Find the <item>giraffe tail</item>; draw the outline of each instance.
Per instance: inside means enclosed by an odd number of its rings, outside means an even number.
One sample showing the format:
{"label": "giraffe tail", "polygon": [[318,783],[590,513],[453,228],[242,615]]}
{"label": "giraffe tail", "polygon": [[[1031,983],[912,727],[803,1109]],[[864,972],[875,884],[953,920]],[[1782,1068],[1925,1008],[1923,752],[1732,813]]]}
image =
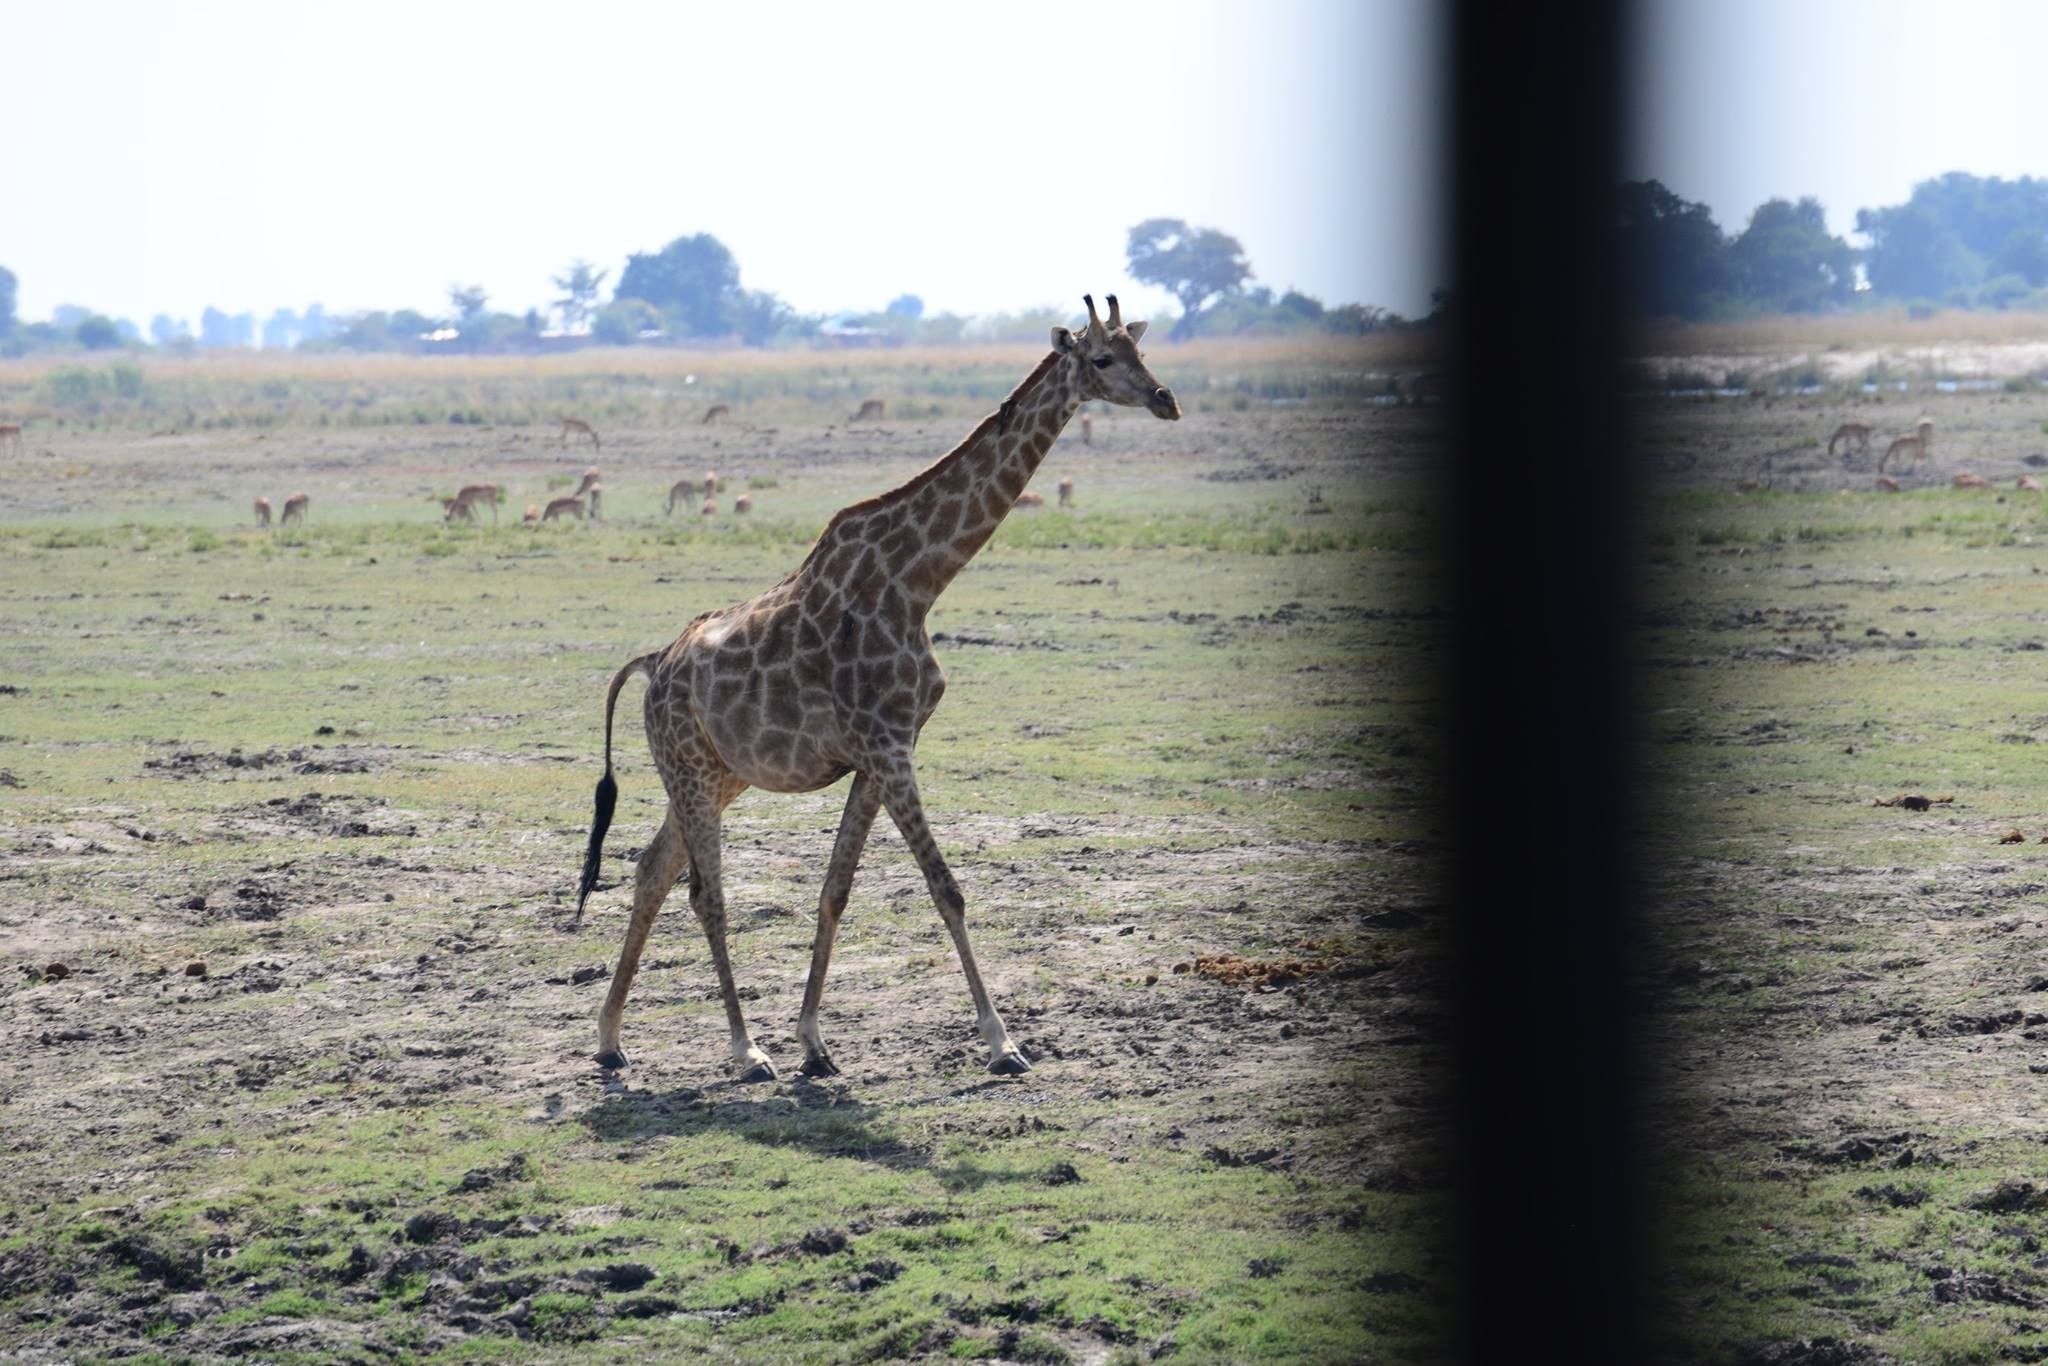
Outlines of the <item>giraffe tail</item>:
{"label": "giraffe tail", "polygon": [[586,902],[598,879],[603,841],[615,812],[618,789],[612,770],[611,751],[613,716],[618,695],[627,680],[636,672],[651,672],[651,664],[659,655],[659,651],[633,659],[616,673],[609,687],[605,715],[604,772],[596,788],[594,817],[583,866],[577,909],[571,928],[580,924]]}

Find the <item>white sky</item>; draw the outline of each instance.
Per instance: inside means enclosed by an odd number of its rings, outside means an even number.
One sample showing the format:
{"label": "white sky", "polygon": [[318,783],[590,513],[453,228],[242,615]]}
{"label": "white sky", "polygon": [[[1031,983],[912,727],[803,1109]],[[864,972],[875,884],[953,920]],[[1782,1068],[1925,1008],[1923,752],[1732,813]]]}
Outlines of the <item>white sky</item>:
{"label": "white sky", "polygon": [[1769,198],[1819,197],[1834,232],[1851,235],[1857,209],[1902,203],[1915,183],[1954,170],[1989,176],[2048,175],[2048,126],[2041,109],[2043,54],[2048,52],[2048,6],[2018,0],[1645,0],[1635,76],[1635,144],[1627,161],[1629,178],[1658,178],[1682,198],[1707,202],[1724,231],[1741,232],[1755,208]]}
{"label": "white sky", "polygon": [[448,284],[481,282],[495,307],[518,312],[556,297],[548,279],[580,255],[618,276],[627,254],[706,230],[734,251],[746,287],[772,290],[804,312],[879,307],[900,292],[920,293],[929,311],[993,312],[1119,292],[1142,312],[1165,299],[1123,277],[1125,231],[1147,216],[1179,217],[1238,235],[1261,283],[1417,313],[1443,278],[1439,255],[1434,10],[1427,0],[1092,0],[1085,4],[882,3],[650,4],[350,0],[347,4],[0,0],[0,26],[11,54],[0,90],[0,263],[19,276],[22,318],[71,302],[130,319],[304,307],[445,309]]}

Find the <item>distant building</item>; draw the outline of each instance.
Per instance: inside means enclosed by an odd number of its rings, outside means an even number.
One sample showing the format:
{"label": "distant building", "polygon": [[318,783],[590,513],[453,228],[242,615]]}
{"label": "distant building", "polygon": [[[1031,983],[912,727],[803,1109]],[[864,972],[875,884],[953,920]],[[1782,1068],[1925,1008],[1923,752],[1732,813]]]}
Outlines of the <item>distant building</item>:
{"label": "distant building", "polygon": [[861,322],[864,315],[850,312],[844,312],[833,316],[819,326],[817,334],[831,344],[844,347],[872,347],[888,344],[888,333]]}

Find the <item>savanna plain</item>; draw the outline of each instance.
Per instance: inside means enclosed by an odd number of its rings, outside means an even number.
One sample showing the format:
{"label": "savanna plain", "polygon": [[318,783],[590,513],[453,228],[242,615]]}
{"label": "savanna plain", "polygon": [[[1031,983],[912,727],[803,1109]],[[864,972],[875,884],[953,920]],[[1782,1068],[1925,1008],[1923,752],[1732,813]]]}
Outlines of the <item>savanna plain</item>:
{"label": "savanna plain", "polygon": [[[817,356],[595,352],[537,359],[196,358],[114,366],[0,365],[0,412],[27,420],[21,450],[0,449],[0,1356],[10,1360],[1148,1360],[1416,1360],[1439,1340],[1441,1181],[1435,1138],[1436,729],[1422,676],[1444,617],[1423,499],[1440,414],[1385,401],[1398,353],[1340,343],[1152,346],[1185,420],[1098,409],[1068,430],[1034,480],[1047,505],[1015,511],[928,621],[950,688],[918,747],[924,803],[964,891],[979,965],[1034,1071],[991,1078],[957,960],[915,865],[886,821],[871,839],[834,955],[822,1019],[842,1076],[797,1078],[795,1025],[823,875],[845,791],[740,797],[724,818],[730,944],[745,1011],[784,1079],[737,1083],[705,941],[679,889],[656,926],[625,1017],[626,1069],[596,1066],[596,1015],[625,926],[633,862],[664,810],[631,682],[618,710],[619,810],[588,916],[570,928],[612,671],[792,570],[835,508],[895,485],[953,446],[1039,359],[1033,348]],[[2026,1007],[2035,856],[1987,842],[1993,825],[2030,820],[2022,743],[2048,732],[2019,650],[2048,610],[2019,507],[1929,493],[1888,501],[1681,496],[1653,569],[1672,602],[1672,746],[1725,791],[1685,815],[1701,854],[1675,870],[1724,913],[1688,917],[1671,1003],[1695,1038],[1757,1018],[1781,1053],[1841,1059],[1795,1138],[1730,1150],[1689,1188],[1701,1276],[1741,1277],[1796,1227],[1859,1218],[1852,1266],[1770,1267],[1764,1283],[1812,1320],[1877,1333],[1904,1288],[1930,1325],[2025,1311],[1978,1297],[1941,1305],[1913,1250],[1953,1230],[1976,1238],[1947,1283],[2028,1293],[2003,1216],[1961,1208],[1964,1194],[2040,1147],[2015,1105],[1940,1109],[1937,1076],[1896,1066],[1917,1053],[1981,1073],[1990,1098],[2025,1094],[2023,1027],[1949,1028]],[[1784,1230],[1724,1244],[1728,1194],[1783,1168],[1766,1190]],[[602,470],[602,520],[521,523],[593,465]],[[494,523],[445,525],[437,498],[475,481],[507,486]],[[1872,1178],[1828,1156],[1853,1132],[1919,1158]],[[1956,804],[1914,817],[1864,800],[1909,782],[1956,789]],[[717,513],[665,506],[671,483],[718,472]],[[305,524],[259,529],[250,502],[305,491]],[[1783,1095],[1714,1095],[1743,1132]],[[1813,661],[1815,634],[1773,607],[1846,623]],[[561,445],[560,416],[587,418],[603,449]],[[1859,1196],[1864,1180],[1927,1193],[1912,1206]],[[1731,1285],[1704,1319],[1756,1312]],[[1701,1087],[1731,1063],[1699,1051]]]}
{"label": "savanna plain", "polygon": [[[2031,353],[2001,374],[1953,373],[1936,347],[1879,361],[1881,374],[1831,375],[1818,347],[1789,387],[1751,381],[1758,396],[1646,397],[1636,416],[1648,501],[1638,553],[1643,822],[1628,837],[1647,884],[1645,1056],[1657,1064],[1647,1092],[1659,1159],[1648,1205],[1657,1224],[1658,1359],[1775,1364],[2048,1360],[2048,915],[2048,573],[2048,507],[2019,481],[2048,467],[2048,390]],[[1930,458],[1900,474],[1898,493],[1876,487],[1876,457],[1923,417],[1934,424]],[[1876,428],[1869,454],[1825,451],[1843,421]],[[1956,487],[1965,471],[1990,487]]]}

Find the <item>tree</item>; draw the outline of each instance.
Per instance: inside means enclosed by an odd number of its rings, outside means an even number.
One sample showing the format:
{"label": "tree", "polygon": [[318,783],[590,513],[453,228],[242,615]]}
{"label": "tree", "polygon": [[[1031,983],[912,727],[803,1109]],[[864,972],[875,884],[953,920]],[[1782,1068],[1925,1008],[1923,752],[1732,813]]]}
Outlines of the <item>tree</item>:
{"label": "tree", "polygon": [[1701,318],[1729,285],[1728,243],[1706,204],[1685,201],[1656,180],[1624,183],[1617,195],[1617,238],[1628,298],[1633,312],[1650,317]]}
{"label": "tree", "polygon": [[17,321],[16,313],[17,303],[17,277],[4,267],[0,267],[0,337],[6,337],[14,331]]}
{"label": "tree", "polygon": [[76,325],[74,333],[78,342],[89,350],[105,350],[117,348],[122,340],[115,322],[104,316],[95,314],[87,317]]}
{"label": "tree", "polygon": [[1974,282],[1981,277],[1981,269],[1957,234],[1928,205],[1909,203],[1879,210],[1858,210],[1857,229],[1873,240],[1865,259],[1873,291],[1894,297],[1939,297],[1948,291]]}
{"label": "tree", "polygon": [[263,324],[261,334],[263,346],[267,349],[283,349],[291,347],[301,334],[301,323],[295,311],[281,307],[274,311],[270,319]]}
{"label": "tree", "polygon": [[1830,303],[1846,302],[1852,292],[1854,255],[1844,240],[1828,233],[1821,203],[1808,196],[1795,204],[1781,199],[1769,200],[1755,211],[1747,229],[1729,247],[1729,262],[1742,293],[1763,308],[1783,312],[1813,312]]}
{"label": "tree", "polygon": [[210,305],[202,313],[200,327],[200,340],[202,345],[209,348],[228,347],[234,345],[232,317]]}
{"label": "tree", "polygon": [[1214,296],[1237,292],[1252,274],[1240,243],[1228,234],[1209,228],[1191,229],[1183,220],[1159,218],[1144,221],[1130,229],[1126,255],[1132,278],[1164,288],[1178,297],[1184,311],[1172,334],[1177,337],[1191,336],[1200,310]]}
{"label": "tree", "polygon": [[452,306],[457,310],[458,320],[465,325],[472,322],[483,313],[488,301],[488,294],[481,286],[473,285],[465,287],[451,284],[448,288],[447,295]]}
{"label": "tree", "polygon": [[190,337],[190,324],[183,320],[175,320],[161,313],[152,318],[149,327],[150,334],[154,342],[160,346],[168,346],[178,339]]}
{"label": "tree", "polygon": [[2014,228],[1992,259],[1991,270],[2000,275],[2018,275],[2030,286],[2037,288],[2048,282],[2048,233],[2039,228]]}
{"label": "tree", "polygon": [[564,291],[565,297],[550,305],[561,315],[564,330],[574,333],[584,329],[595,311],[598,294],[609,271],[596,271],[585,261],[578,257],[564,276],[550,278],[555,287]]}
{"label": "tree", "polygon": [[918,295],[906,293],[897,297],[888,304],[885,311],[888,315],[915,321],[921,317],[925,308],[922,300]]}
{"label": "tree", "polygon": [[710,234],[701,233],[673,240],[655,254],[631,254],[614,294],[614,303],[637,299],[657,308],[670,329],[677,334],[698,337],[721,336],[733,330],[732,310],[740,295],[738,266],[728,249]]}
{"label": "tree", "polygon": [[643,331],[661,330],[664,316],[651,303],[635,298],[616,299],[595,314],[591,335],[600,342],[609,345],[631,345]]}

